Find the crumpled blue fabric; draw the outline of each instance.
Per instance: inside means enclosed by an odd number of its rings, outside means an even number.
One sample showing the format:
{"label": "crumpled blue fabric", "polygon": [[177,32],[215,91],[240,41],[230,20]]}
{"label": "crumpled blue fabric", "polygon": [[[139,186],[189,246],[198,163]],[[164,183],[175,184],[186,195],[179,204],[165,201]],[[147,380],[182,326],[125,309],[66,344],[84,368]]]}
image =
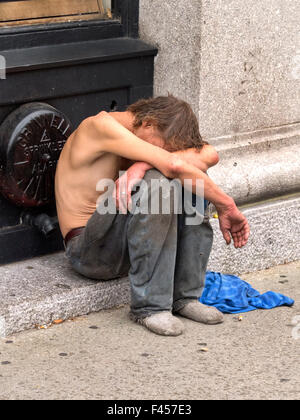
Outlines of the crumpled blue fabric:
{"label": "crumpled blue fabric", "polygon": [[261,295],[257,290],[253,289],[251,285],[236,276],[207,271],[205,285],[201,298],[199,298],[200,302],[206,305],[215,307],[221,312],[229,314],[249,312],[258,309],[270,309],[281,306],[291,306],[294,304],[294,300],[281,294],[270,291]]}

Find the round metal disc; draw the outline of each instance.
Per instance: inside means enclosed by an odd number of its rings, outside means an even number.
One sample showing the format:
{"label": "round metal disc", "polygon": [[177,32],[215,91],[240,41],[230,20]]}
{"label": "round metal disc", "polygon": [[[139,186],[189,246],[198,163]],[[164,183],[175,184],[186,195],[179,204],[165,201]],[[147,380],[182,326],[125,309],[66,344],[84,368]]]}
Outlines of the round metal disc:
{"label": "round metal disc", "polygon": [[31,103],[22,106],[7,117],[0,127],[0,190],[7,199],[18,206],[29,207],[37,207],[49,204],[54,201],[54,183],[56,167],[60,154],[71,132],[71,124],[66,116],[48,104],[40,103]]}

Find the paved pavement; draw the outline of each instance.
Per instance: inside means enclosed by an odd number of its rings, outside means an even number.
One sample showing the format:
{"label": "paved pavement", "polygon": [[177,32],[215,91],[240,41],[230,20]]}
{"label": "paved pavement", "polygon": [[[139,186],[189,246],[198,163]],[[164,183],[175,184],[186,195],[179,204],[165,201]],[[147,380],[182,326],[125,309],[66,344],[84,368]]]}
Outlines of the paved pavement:
{"label": "paved pavement", "polygon": [[[102,311],[53,326],[49,329],[27,331],[5,339],[0,339],[0,399],[151,399],[300,399],[300,369],[299,365],[300,343],[300,261],[242,277],[262,292],[272,290],[287,294],[296,300],[294,308],[280,308],[269,311],[257,311],[242,315],[241,322],[236,315],[227,315],[225,324],[216,326],[205,326],[184,319],[186,330],[184,335],[174,338],[156,336],[128,319],[128,307]],[[298,315],[298,329],[296,325]]]}

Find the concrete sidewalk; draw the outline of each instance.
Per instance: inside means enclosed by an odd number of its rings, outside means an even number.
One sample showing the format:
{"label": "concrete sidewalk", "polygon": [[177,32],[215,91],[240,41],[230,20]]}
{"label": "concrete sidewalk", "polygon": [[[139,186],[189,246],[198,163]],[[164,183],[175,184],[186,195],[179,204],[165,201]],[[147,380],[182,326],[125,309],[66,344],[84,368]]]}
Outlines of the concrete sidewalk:
{"label": "concrete sidewalk", "polygon": [[256,311],[242,315],[241,322],[236,315],[226,315],[225,325],[207,326],[184,320],[186,330],[184,335],[174,338],[156,336],[128,319],[128,307],[107,310],[65,322],[47,329],[24,332],[0,341],[0,399],[190,399],[300,399],[300,318],[298,328],[295,324],[300,314],[300,261],[244,276],[242,277],[261,292],[272,290],[286,294],[295,299],[294,308],[280,308],[267,311]]}

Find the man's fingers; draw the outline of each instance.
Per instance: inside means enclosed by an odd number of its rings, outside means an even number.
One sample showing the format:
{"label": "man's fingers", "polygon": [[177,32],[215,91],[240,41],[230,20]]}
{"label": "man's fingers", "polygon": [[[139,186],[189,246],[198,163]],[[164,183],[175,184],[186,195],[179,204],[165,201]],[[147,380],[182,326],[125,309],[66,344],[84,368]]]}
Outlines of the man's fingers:
{"label": "man's fingers", "polygon": [[128,188],[127,195],[127,208],[130,212],[131,211],[132,205],[132,199],[131,195],[132,191],[131,186]]}
{"label": "man's fingers", "polygon": [[248,222],[245,223],[247,224],[245,224],[241,233],[241,238],[242,246],[245,246],[247,244],[250,234],[250,228]]}
{"label": "man's fingers", "polygon": [[232,236],[234,243],[235,248],[238,248],[239,246],[239,238],[237,233],[232,233]]}
{"label": "man's fingers", "polygon": [[119,188],[118,181],[116,181],[115,186],[113,193],[113,198],[117,209],[119,206],[118,200],[119,192]]}
{"label": "man's fingers", "polygon": [[235,248],[239,248],[240,246],[240,238],[238,233],[232,233],[232,235],[234,243]]}
{"label": "man's fingers", "polygon": [[242,248],[244,245],[244,241],[243,234],[244,233],[240,232],[238,233],[239,247],[240,248]]}
{"label": "man's fingers", "polygon": [[236,248],[241,248],[247,244],[249,237],[250,233],[250,229],[248,223],[246,223],[242,228],[241,230],[232,234],[232,235],[235,239],[235,244]]}
{"label": "man's fingers", "polygon": [[245,227],[245,231],[244,238],[246,241],[247,242],[249,238],[250,234],[250,227],[248,223],[248,221]]}
{"label": "man's fingers", "polygon": [[124,198],[126,198],[126,195],[123,194],[123,189],[121,185],[120,184],[120,180],[118,179],[115,184],[116,184],[116,187],[113,193],[113,197],[115,201],[116,205],[116,208],[120,210],[122,214],[126,213],[126,206],[124,206]]}
{"label": "man's fingers", "polygon": [[223,229],[225,230],[222,230],[222,232],[225,242],[226,240],[226,242],[228,246],[231,242],[231,239],[229,231],[227,229]]}
{"label": "man's fingers", "polygon": [[116,203],[117,207],[122,214],[127,214],[127,200],[126,185],[122,180],[122,178],[119,178],[116,182]]}

